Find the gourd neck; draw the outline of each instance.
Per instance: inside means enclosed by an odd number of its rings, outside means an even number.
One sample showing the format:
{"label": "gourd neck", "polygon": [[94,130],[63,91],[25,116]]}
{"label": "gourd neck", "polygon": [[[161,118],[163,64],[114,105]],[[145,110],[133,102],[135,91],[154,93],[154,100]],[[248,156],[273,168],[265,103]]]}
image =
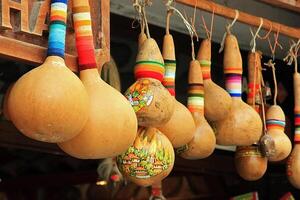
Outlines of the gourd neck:
{"label": "gourd neck", "polygon": [[93,34],[92,29],[92,25],[90,11],[90,7],[87,1],[85,4],[81,5],[75,5],[75,3],[73,3],[73,18],[75,30],[76,40],[76,46],[78,54],[78,57],[79,71],[81,71],[89,69],[97,69],[94,47]]}
{"label": "gourd neck", "polygon": [[229,93],[232,98],[237,99],[241,99],[242,91],[242,69],[233,67],[226,67],[224,71],[226,79],[225,84],[227,92]]}
{"label": "gourd neck", "polygon": [[202,59],[203,60],[199,60],[199,62],[201,66],[202,73],[203,79],[204,81],[211,80],[211,62],[210,60],[206,60]]}
{"label": "gourd neck", "polygon": [[137,62],[136,63],[134,72],[136,80],[137,79],[146,78],[152,78],[162,82],[164,75],[165,72],[164,63],[161,63],[157,61],[146,60],[142,60]]}
{"label": "gourd neck", "polygon": [[164,77],[162,83],[167,90],[168,90],[171,95],[175,97],[175,85],[176,67],[176,60],[169,60],[165,59],[164,61],[165,67],[165,72]]}
{"label": "gourd neck", "polygon": [[50,21],[49,32],[48,45],[48,49],[47,56],[58,56],[62,58],[64,58],[65,52],[65,41],[66,31],[67,11],[67,6],[68,0],[51,0]]}
{"label": "gourd neck", "polygon": [[189,84],[188,95],[188,99],[187,106],[189,110],[192,114],[196,113],[200,113],[201,117],[202,116],[204,115],[204,90],[203,83],[191,83]]}

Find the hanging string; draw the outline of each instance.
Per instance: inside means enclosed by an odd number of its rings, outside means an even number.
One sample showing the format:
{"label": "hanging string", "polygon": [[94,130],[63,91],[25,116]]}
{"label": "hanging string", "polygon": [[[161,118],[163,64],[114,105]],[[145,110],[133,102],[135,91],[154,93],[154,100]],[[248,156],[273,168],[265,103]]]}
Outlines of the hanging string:
{"label": "hanging string", "polygon": [[169,32],[170,26],[170,18],[173,13],[173,11],[172,10],[168,10],[167,12],[166,25],[166,35],[169,35],[171,33]]}
{"label": "hanging string", "polygon": [[265,35],[264,37],[263,35],[263,37],[258,34],[257,37],[258,38],[262,40],[264,40],[268,38],[273,29],[273,24],[272,22],[269,30]]}
{"label": "hanging string", "polygon": [[188,31],[191,38],[192,54],[192,59],[195,60],[194,43],[193,41],[194,35],[197,39],[198,42],[198,35],[195,29],[194,25],[195,21],[196,9],[196,4],[195,6],[193,18],[193,21],[192,19],[190,24],[188,20],[187,21],[187,17],[184,17],[181,12],[174,7],[172,6],[173,0],[167,0],[165,5],[166,5],[167,10],[170,11],[170,10],[177,14],[183,21]]}
{"label": "hanging string", "polygon": [[[152,3],[151,0],[134,0],[133,2],[133,6],[135,9],[137,13],[138,19],[139,23],[141,26],[141,31],[145,31],[143,30],[146,29],[146,32],[147,38],[150,38],[150,35],[148,23],[146,15],[145,7],[147,6],[151,6]],[[133,25],[137,20],[135,19],[132,24],[132,27],[134,27]]]}
{"label": "hanging string", "polygon": [[271,59],[267,62],[269,63],[264,63],[264,65],[271,68],[272,69],[274,84],[274,93],[273,104],[276,105],[277,105],[276,98],[277,100],[278,90],[276,76],[275,70],[276,70],[275,66],[276,62],[275,64]]}
{"label": "hanging string", "polygon": [[258,34],[261,29],[263,25],[263,18],[260,18],[260,24],[255,34],[253,32],[251,28],[250,29],[251,34],[252,36],[252,40],[250,42],[250,46],[252,46],[251,52],[254,53],[256,49],[256,39],[258,36]]}
{"label": "hanging string", "polygon": [[208,30],[205,20],[202,14],[201,17],[203,23],[203,27],[205,30],[207,37],[207,39],[211,41],[212,39],[213,26],[214,22],[214,16],[215,8],[213,8],[212,15],[211,19],[210,30]]}
{"label": "hanging string", "polygon": [[219,48],[219,53],[221,53],[223,51],[224,47],[225,39],[227,34],[231,34],[231,29],[237,20],[239,16],[239,11],[237,10],[235,10],[236,15],[235,16],[234,21],[233,19],[232,23],[228,24],[226,27],[226,31],[223,36],[220,49]]}
{"label": "hanging string", "polygon": [[286,57],[283,60],[287,62],[288,65],[292,65],[293,61],[295,66],[295,73],[298,73],[298,66],[297,57],[299,56],[298,52],[299,54],[300,44],[300,38],[297,43],[293,41],[292,42],[290,45],[290,48],[288,52]]}
{"label": "hanging string", "polygon": [[[265,103],[266,103],[262,93],[262,90],[260,86],[259,91],[260,97],[262,104],[261,103],[262,113],[262,118],[263,116],[262,122],[263,120],[264,135],[268,134],[267,133],[266,121],[265,110]],[[261,77],[262,83],[263,81],[263,77]]]}
{"label": "hanging string", "polygon": [[282,49],[282,45],[278,42],[280,27],[278,27],[278,29],[276,33],[275,35],[274,33],[274,45],[272,46],[271,44],[270,37],[268,37],[268,41],[272,56],[272,59],[275,60],[275,54],[277,45],[280,49]]}
{"label": "hanging string", "polygon": [[144,24],[146,31],[147,38],[151,38],[149,28],[147,19],[146,14],[145,7],[142,7],[142,13]]}

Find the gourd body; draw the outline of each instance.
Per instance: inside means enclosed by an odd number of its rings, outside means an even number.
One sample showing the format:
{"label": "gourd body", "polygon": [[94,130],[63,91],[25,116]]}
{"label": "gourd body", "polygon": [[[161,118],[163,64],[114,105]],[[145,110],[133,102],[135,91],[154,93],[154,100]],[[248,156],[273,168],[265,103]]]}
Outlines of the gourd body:
{"label": "gourd body", "polygon": [[89,117],[87,123],[79,134],[71,140],[59,144],[59,147],[68,154],[81,159],[96,159],[116,156],[125,151],[133,142],[135,138],[137,129],[137,120],[131,106],[124,96],[101,79],[98,73],[97,69],[88,69],[80,72],[80,77],[89,95]]}
{"label": "gourd body", "polygon": [[204,39],[201,43],[200,47],[198,52],[197,59],[200,63],[202,71],[204,84],[205,99],[204,108],[204,112],[205,116],[208,121],[213,122],[224,119],[228,114],[230,110],[232,102],[230,95],[221,87],[212,81],[210,72],[211,62],[211,41],[208,39]]}
{"label": "gourd body", "polygon": [[164,64],[163,59],[157,44],[153,39],[150,38],[143,42],[139,50],[137,57],[137,62],[135,68],[135,74],[137,81],[125,92],[125,96],[131,104],[137,116],[139,125],[149,127],[156,127],[165,124],[171,117],[173,113],[174,109],[174,99],[164,87],[161,83],[164,73]]}
{"label": "gourd body", "polygon": [[88,97],[85,89],[82,83],[75,74],[74,74],[66,67],[62,58],[55,56],[49,56],[42,65],[30,71],[21,77],[15,84],[10,93],[8,104],[8,108],[11,120],[18,129],[26,136],[36,140],[53,143],[66,141],[77,135],[86,123],[88,116]]}
{"label": "gourd body", "polygon": [[235,166],[238,174],[244,179],[248,181],[254,181],[260,179],[265,173],[267,169],[267,162],[268,162],[267,158],[262,155],[260,151],[258,146],[245,146],[243,147],[241,146],[237,148],[235,156]]}
{"label": "gourd body", "polygon": [[284,132],[285,124],[285,117],[284,113],[280,107],[276,105],[272,105],[268,110],[266,114],[267,129],[267,133],[273,138],[275,145],[275,153],[273,156],[269,157],[269,161],[279,161],[284,159],[287,158],[291,151],[292,147],[291,141],[288,137]]}
{"label": "gourd body", "polygon": [[144,186],[149,186],[164,179],[171,171],[173,167],[175,158],[174,151],[172,145],[165,135],[161,133],[158,129],[154,128],[148,128],[140,127],[138,130],[138,134],[135,140],[133,145],[125,152],[117,157],[117,161],[118,167],[122,173],[124,175],[131,181],[139,185]]}
{"label": "gourd body", "polygon": [[10,120],[10,115],[8,109],[8,101],[11,90],[14,84],[14,83],[10,85],[7,90],[4,97],[3,102],[3,115],[6,120]]}
{"label": "gourd body", "polygon": [[180,149],[180,156],[187,159],[198,159],[205,158],[212,154],[215,148],[216,143],[216,139],[215,134],[213,130],[208,123],[204,117],[204,102],[205,95],[203,86],[203,82],[200,63],[196,60],[190,62],[189,77],[188,103],[188,107],[193,116],[196,126],[193,139],[186,145]]}
{"label": "gourd body", "polygon": [[191,141],[194,135],[195,131],[195,123],[191,113],[186,107],[176,100],[175,95],[175,79],[176,67],[175,50],[173,38],[169,33],[164,36],[163,51],[162,50],[165,66],[165,75],[163,80],[163,84],[174,98],[174,111],[170,119],[167,123],[162,126],[157,127],[162,133],[166,135],[172,144],[174,148],[180,147],[186,144]]}
{"label": "gourd body", "polygon": [[232,105],[230,111],[225,119],[216,122],[215,126],[217,130],[217,143],[221,145],[234,145],[243,146],[250,145],[258,141],[261,135],[262,131],[262,123],[260,117],[256,111],[251,107],[242,101],[241,96],[242,63],[242,59],[240,53],[238,43],[236,37],[231,34],[227,34],[225,41],[224,60],[224,71],[226,75],[226,88],[229,93],[232,97]]}

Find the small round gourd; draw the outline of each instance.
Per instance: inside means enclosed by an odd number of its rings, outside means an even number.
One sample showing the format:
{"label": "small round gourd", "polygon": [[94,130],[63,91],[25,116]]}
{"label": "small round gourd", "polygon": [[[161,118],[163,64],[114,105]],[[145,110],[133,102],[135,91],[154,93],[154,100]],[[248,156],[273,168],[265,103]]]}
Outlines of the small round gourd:
{"label": "small round gourd", "polygon": [[275,144],[275,153],[273,156],[269,157],[269,161],[280,161],[288,157],[291,151],[292,147],[292,146],[291,142],[288,136],[284,133],[285,123],[285,116],[283,110],[277,105],[272,105],[268,110],[266,114],[267,132],[273,139]]}
{"label": "small round gourd", "polygon": [[118,167],[124,176],[129,180],[141,186],[149,186],[155,183],[160,181],[169,175],[173,167],[175,158],[174,151],[172,145],[166,136],[159,131],[158,129],[154,128],[149,128],[141,127],[138,129],[138,133],[133,145],[126,151],[117,157],[117,163]]}
{"label": "small round gourd", "polygon": [[216,141],[215,133],[206,120],[204,116],[204,103],[205,95],[203,86],[203,82],[200,64],[197,60],[190,61],[189,75],[188,82],[189,80],[188,101],[188,108],[192,114],[196,125],[196,129],[194,133],[194,137],[188,144],[177,150],[180,156],[186,159],[200,159],[205,158],[211,155],[215,149]]}
{"label": "small round gourd", "polygon": [[197,59],[200,63],[202,71],[203,76],[204,88],[205,96],[204,111],[205,116],[208,121],[213,122],[224,119],[228,114],[231,108],[232,100],[229,94],[221,87],[212,81],[211,76],[211,42],[209,39],[205,39],[201,42],[197,57]]}
{"label": "small round gourd", "polygon": [[165,75],[163,80],[163,84],[174,98],[174,111],[169,121],[165,124],[163,126],[157,127],[162,133],[166,135],[172,144],[174,148],[180,147],[186,144],[191,141],[194,135],[195,131],[195,123],[193,118],[189,110],[183,105],[175,99],[175,79],[176,67],[175,50],[173,38],[169,33],[164,36],[163,49],[163,55],[165,66]]}
{"label": "small round gourd", "polygon": [[226,118],[215,123],[217,131],[217,144],[224,145],[234,145],[243,146],[250,145],[258,141],[261,135],[262,131],[262,122],[259,115],[253,108],[242,101],[241,96],[242,65],[242,60],[237,40],[235,36],[231,34],[227,34],[225,41],[224,58],[224,70],[226,77],[226,88],[232,98],[232,104],[231,109]]}
{"label": "small round gourd", "polygon": [[171,117],[173,113],[174,109],[174,99],[161,83],[164,75],[164,64],[163,59],[158,46],[154,39],[149,38],[143,42],[139,50],[136,61],[135,70],[135,76],[137,80],[134,84],[129,87],[125,93],[126,97],[131,104],[137,116],[139,126],[151,127],[155,127],[160,126],[166,123]]}
{"label": "small round gourd", "polygon": [[40,141],[53,143],[66,141],[77,135],[81,130],[85,124],[88,118],[88,98],[87,93],[82,83],[76,75],[66,66],[63,58],[64,56],[65,33],[66,27],[66,18],[67,6],[65,3],[53,1],[52,6],[56,8],[51,10],[50,19],[48,50],[48,56],[43,64],[23,75],[15,84],[10,93],[8,101],[8,110],[12,121],[19,131],[28,137]]}
{"label": "small round gourd", "polygon": [[238,174],[244,179],[248,181],[254,181],[260,179],[265,173],[267,169],[267,165],[268,159],[262,155],[260,151],[258,146],[257,146],[251,145],[253,146],[241,146],[237,147],[235,155],[235,166]]}
{"label": "small round gourd", "polygon": [[300,189],[300,130],[300,80],[300,74],[296,72],[293,76],[294,80],[294,91],[295,105],[294,109],[295,115],[295,127],[294,142],[294,146],[292,151],[288,159],[287,164],[287,177],[289,181],[295,188]]}
{"label": "small round gourd", "polygon": [[64,142],[58,144],[61,149],[68,154],[74,157],[84,159],[97,159],[117,156],[128,149],[132,144],[135,138],[137,130],[137,120],[134,112],[131,106],[121,93],[109,85],[100,78],[96,64],[96,60],[94,54],[94,48],[92,31],[92,27],[85,24],[88,20],[91,25],[91,19],[85,16],[86,10],[90,9],[88,0],[73,0],[73,17],[75,26],[76,40],[76,45],[78,53],[80,72],[80,78],[82,81],[89,96],[89,114],[88,121],[78,135],[68,141]]}

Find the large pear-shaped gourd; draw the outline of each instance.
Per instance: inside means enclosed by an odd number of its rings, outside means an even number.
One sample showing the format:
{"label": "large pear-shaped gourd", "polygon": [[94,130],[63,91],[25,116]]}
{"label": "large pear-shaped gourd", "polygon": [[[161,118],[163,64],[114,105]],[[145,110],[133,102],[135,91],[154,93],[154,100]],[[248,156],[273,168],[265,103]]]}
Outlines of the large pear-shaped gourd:
{"label": "large pear-shaped gourd", "polygon": [[87,122],[79,134],[70,140],[59,144],[59,147],[68,154],[77,158],[86,159],[96,159],[116,156],[127,150],[129,146],[131,146],[135,138],[137,129],[137,120],[134,112],[131,106],[124,96],[101,79],[96,66],[96,60],[94,54],[94,48],[91,23],[88,0],[73,0],[73,18],[76,36],[76,45],[78,53],[80,70],[80,77],[89,95],[89,117]]}
{"label": "large pear-shaped gourd", "polygon": [[163,84],[168,90],[173,97],[174,95],[174,110],[173,114],[171,118],[167,123],[162,126],[158,127],[159,130],[168,137],[174,148],[180,147],[186,144],[191,141],[195,133],[195,123],[193,118],[189,110],[183,105],[175,99],[175,79],[176,67],[175,50],[173,38],[171,34],[167,34],[164,36],[163,47],[163,55],[165,66],[165,75],[163,80]]}
{"label": "large pear-shaped gourd", "polygon": [[294,121],[295,121],[294,143],[294,146],[292,151],[288,159],[287,164],[287,175],[288,179],[292,185],[298,189],[300,189],[300,74],[295,72],[294,77],[294,88],[295,108],[294,106],[295,117]]}
{"label": "large pear-shaped gourd", "polygon": [[204,84],[205,99],[204,108],[204,115],[208,121],[213,122],[224,119],[228,114],[231,108],[232,100],[230,96],[224,89],[213,82],[211,78],[211,42],[209,39],[205,39],[201,42],[197,57],[197,59],[200,63],[202,71]]}
{"label": "large pear-shaped gourd", "polygon": [[149,186],[160,181],[166,177],[171,171],[173,167],[175,158],[174,151],[172,145],[166,136],[159,131],[158,129],[154,128],[148,128],[140,127],[138,130],[138,134],[135,140],[133,145],[126,151],[117,157],[117,161],[118,167],[122,173],[129,180],[139,185],[144,186]]}
{"label": "large pear-shaped gourd", "polygon": [[10,116],[8,108],[8,101],[12,87],[13,87],[14,83],[10,84],[12,85],[8,85],[10,86],[8,87],[4,96],[3,103],[3,115],[6,120],[10,120]]}
{"label": "large pear-shaped gourd", "polygon": [[254,181],[260,179],[265,173],[267,169],[267,165],[268,159],[262,155],[260,151],[258,146],[254,145],[250,146],[241,146],[237,147],[235,155],[235,166],[238,174],[244,179],[250,181]]}
{"label": "large pear-shaped gourd", "polygon": [[147,38],[141,45],[137,56],[135,68],[135,76],[137,80],[134,84],[129,87],[125,94],[126,97],[131,104],[137,116],[139,125],[149,127],[149,126],[156,127],[165,124],[171,117],[173,113],[174,109],[174,99],[161,83],[164,75],[164,64],[163,59],[158,46],[155,40],[151,38]]}
{"label": "large pear-shaped gourd", "polygon": [[15,84],[10,93],[8,101],[8,108],[11,120],[18,129],[26,136],[36,140],[53,143],[66,141],[72,138],[78,134],[86,123],[88,116],[88,97],[85,89],[82,83],[79,79],[70,69],[66,67],[64,60],[64,51],[65,41],[66,23],[67,3],[53,0],[51,6],[48,49],[48,56],[42,65],[30,71],[21,77]]}
{"label": "large pear-shaped gourd", "polygon": [[237,145],[241,146],[250,145],[258,141],[261,135],[262,131],[262,122],[259,115],[253,108],[242,101],[241,96],[241,89],[242,71],[243,73],[242,64],[242,60],[237,40],[235,36],[231,34],[227,34],[225,41],[224,60],[224,70],[226,77],[226,88],[232,98],[232,105],[230,111],[225,119],[218,121],[215,123],[217,131],[217,144],[224,145]]}
{"label": "large pear-shaped gourd", "polygon": [[273,156],[269,157],[269,161],[280,161],[288,157],[291,151],[292,147],[291,141],[290,140],[288,136],[284,133],[285,125],[285,116],[283,110],[277,105],[272,105],[268,110],[266,114],[267,133],[273,138],[275,145],[275,153]]}
{"label": "large pear-shaped gourd", "polygon": [[206,120],[204,116],[204,103],[205,95],[203,86],[202,71],[201,73],[200,63],[196,60],[190,61],[189,75],[188,82],[189,80],[188,99],[188,108],[192,114],[196,125],[196,129],[194,133],[194,137],[188,144],[177,150],[181,157],[188,159],[198,159],[205,158],[212,154],[215,148],[216,140],[215,133]]}

